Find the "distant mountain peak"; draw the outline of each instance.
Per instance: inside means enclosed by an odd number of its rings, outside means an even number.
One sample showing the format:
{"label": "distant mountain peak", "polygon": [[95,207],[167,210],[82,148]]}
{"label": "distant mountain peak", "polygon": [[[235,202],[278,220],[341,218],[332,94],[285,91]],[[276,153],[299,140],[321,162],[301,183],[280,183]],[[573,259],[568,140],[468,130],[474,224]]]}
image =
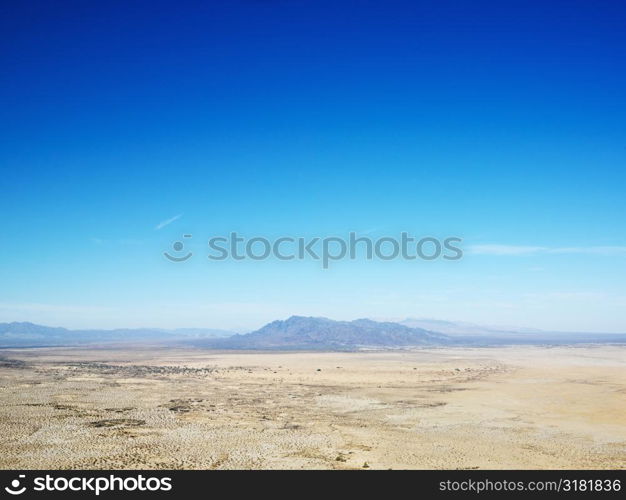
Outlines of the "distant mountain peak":
{"label": "distant mountain peak", "polygon": [[361,347],[382,347],[386,348],[412,346],[445,344],[449,341],[446,336],[430,331],[389,322],[378,322],[364,318],[351,321],[337,321],[322,317],[292,316],[286,319],[274,321],[249,334],[239,335],[219,341],[219,346],[244,349],[353,349]]}

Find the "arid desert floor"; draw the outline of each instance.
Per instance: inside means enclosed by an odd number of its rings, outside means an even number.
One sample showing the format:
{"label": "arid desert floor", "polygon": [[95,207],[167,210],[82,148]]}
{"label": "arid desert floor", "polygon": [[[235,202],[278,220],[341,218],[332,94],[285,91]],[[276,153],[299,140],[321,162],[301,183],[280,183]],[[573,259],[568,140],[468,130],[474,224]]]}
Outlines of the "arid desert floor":
{"label": "arid desert floor", "polygon": [[60,348],[0,350],[0,468],[149,468],[342,469],[465,468],[626,468],[626,346],[595,346],[587,347],[536,347],[424,349],[396,352],[316,353],[219,352],[152,347],[87,349]]}

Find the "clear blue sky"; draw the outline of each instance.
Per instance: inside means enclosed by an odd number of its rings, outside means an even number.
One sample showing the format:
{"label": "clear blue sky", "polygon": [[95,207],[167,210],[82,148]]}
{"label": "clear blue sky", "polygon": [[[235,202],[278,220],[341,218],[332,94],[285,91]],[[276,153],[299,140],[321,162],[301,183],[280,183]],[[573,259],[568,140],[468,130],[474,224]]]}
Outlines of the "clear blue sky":
{"label": "clear blue sky", "polygon": [[[0,17],[1,170],[0,321],[25,320],[68,327],[197,326],[247,329],[290,314],[319,315],[339,319],[425,317],[564,330],[626,332],[626,5],[616,1],[489,2],[257,1],[220,2],[4,2]],[[205,258],[205,239],[232,231],[249,236],[345,235],[351,230],[379,236],[407,231],[415,235],[462,236],[466,255],[460,262],[340,262],[325,271],[313,262],[212,262]],[[161,254],[185,233],[191,233],[194,258],[183,264],[169,263]],[[162,222],[179,215],[171,224],[155,229]]]}

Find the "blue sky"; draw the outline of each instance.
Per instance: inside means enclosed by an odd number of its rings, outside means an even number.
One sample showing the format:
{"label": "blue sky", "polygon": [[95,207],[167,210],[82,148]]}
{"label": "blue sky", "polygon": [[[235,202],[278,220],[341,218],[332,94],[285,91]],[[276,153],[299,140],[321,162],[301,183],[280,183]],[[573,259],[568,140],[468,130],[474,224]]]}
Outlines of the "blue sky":
{"label": "blue sky", "polygon": [[[238,2],[25,2],[4,6],[0,20],[2,173],[0,271],[0,321],[25,320],[68,327],[199,326],[246,329],[293,314],[329,316],[336,319],[425,317],[562,330],[626,332],[626,135],[625,7],[618,2],[383,2],[242,1]],[[345,236],[351,231],[377,236],[409,234],[462,237],[465,257],[459,262],[342,261],[325,271],[315,262],[212,262],[205,258],[207,238],[235,231],[246,236]],[[186,232],[194,235],[188,244],[195,257],[180,265],[169,262],[161,255]]]}

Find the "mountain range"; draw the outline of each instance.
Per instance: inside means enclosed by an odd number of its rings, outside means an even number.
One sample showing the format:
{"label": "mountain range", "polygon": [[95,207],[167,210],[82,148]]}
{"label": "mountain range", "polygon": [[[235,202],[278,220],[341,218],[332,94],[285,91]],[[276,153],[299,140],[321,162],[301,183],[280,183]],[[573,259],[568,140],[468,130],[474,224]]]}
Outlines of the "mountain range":
{"label": "mountain range", "polygon": [[468,322],[418,318],[408,318],[397,322],[403,325],[411,327],[428,329],[452,336],[466,336],[470,335],[483,336],[494,336],[516,334],[526,334],[545,333],[543,330],[511,326],[491,325],[481,325]]}
{"label": "mountain range", "polygon": [[125,329],[103,330],[96,329],[76,330],[38,325],[30,322],[13,322],[9,323],[0,323],[0,347],[34,347],[47,346],[78,345],[106,343],[159,342],[191,341],[198,339],[217,338],[231,336],[235,332],[216,329],[199,329],[195,328],[166,330],[167,329]]}
{"label": "mountain range", "polygon": [[285,320],[280,320],[269,323],[260,329],[250,333],[213,341],[196,341],[195,345],[216,347],[246,349],[295,349],[338,350],[370,347],[375,348],[444,345],[449,343],[449,337],[440,333],[391,322],[378,322],[367,319],[360,319],[352,321],[336,321],[325,318],[293,316]]}
{"label": "mountain range", "polygon": [[589,343],[626,343],[626,334],[608,334],[546,331],[506,327],[487,327],[465,323],[436,320],[408,319],[397,322],[362,319],[351,321],[337,321],[320,317],[293,316],[285,320],[274,321],[255,331],[245,334],[236,334],[228,330],[192,328],[182,329],[151,329],[77,330],[44,326],[26,322],[0,323],[0,348],[151,343],[217,349],[306,350],[333,350],[386,349],[426,346],[478,346],[501,345],[559,345]]}

